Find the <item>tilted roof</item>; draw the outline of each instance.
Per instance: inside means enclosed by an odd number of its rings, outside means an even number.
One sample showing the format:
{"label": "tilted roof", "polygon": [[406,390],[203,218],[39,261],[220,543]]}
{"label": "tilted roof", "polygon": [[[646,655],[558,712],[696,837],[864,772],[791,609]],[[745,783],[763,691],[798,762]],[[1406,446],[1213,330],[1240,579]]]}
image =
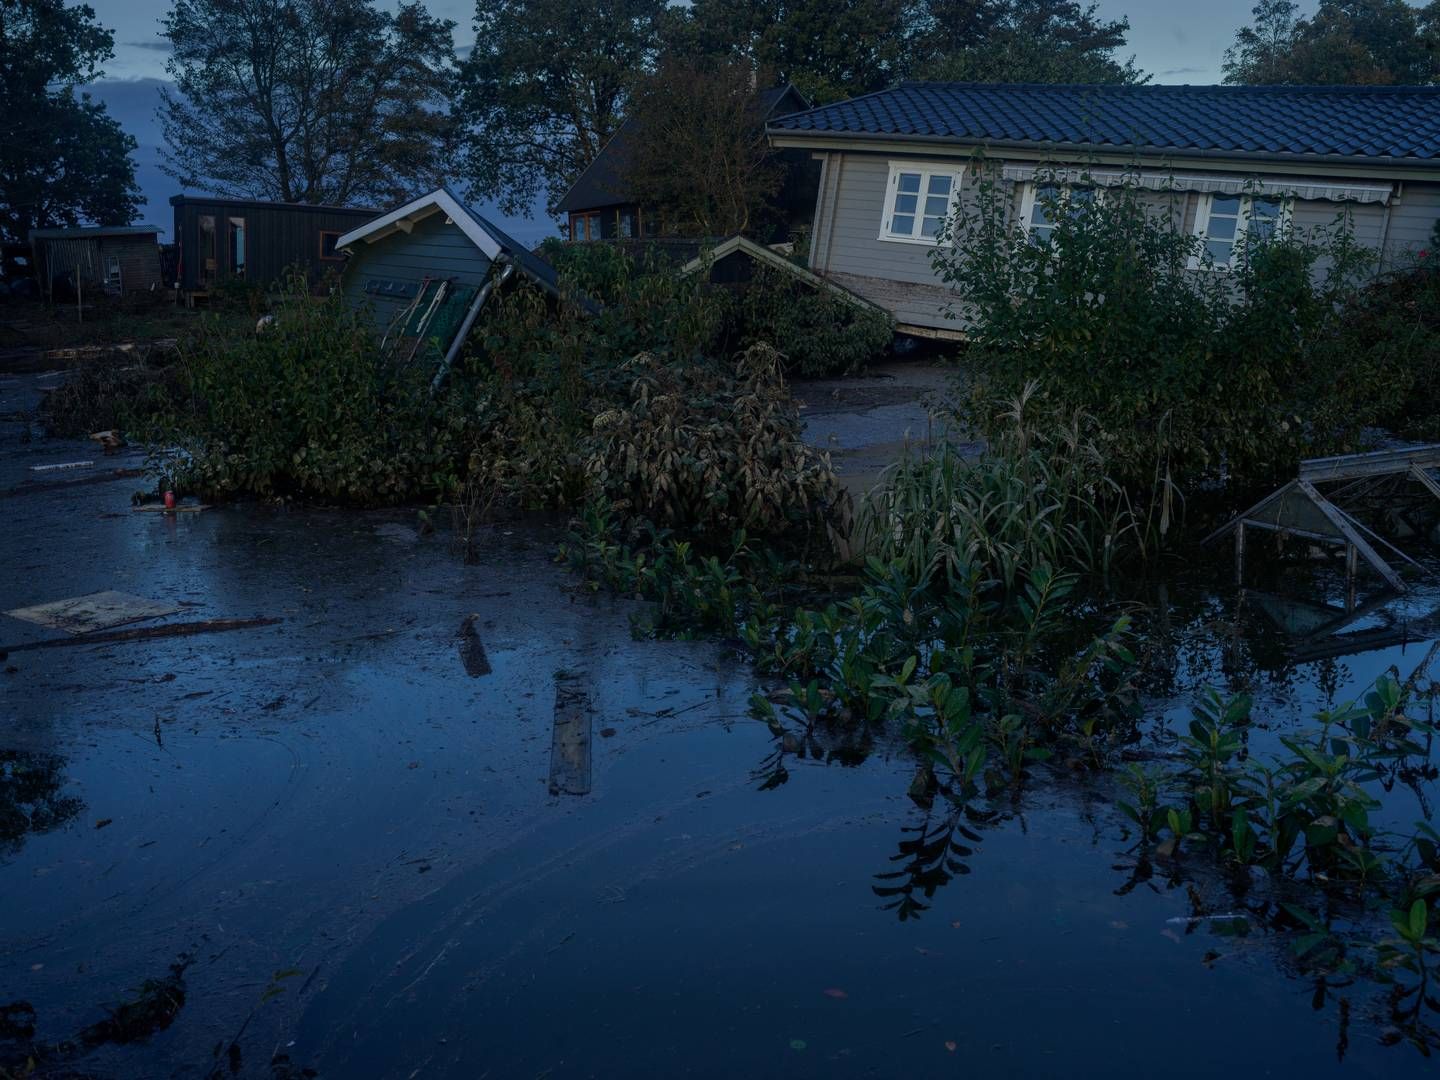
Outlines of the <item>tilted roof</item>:
{"label": "tilted roof", "polygon": [[395,231],[408,231],[402,223],[412,223],[437,212],[444,212],[484,255],[493,261],[502,251],[517,268],[549,292],[559,295],[558,277],[554,268],[469,206],[446,185],[361,225],[336,239],[336,248],[349,248],[363,240],[374,242]]}
{"label": "tilted roof", "polygon": [[[601,207],[622,205],[633,202],[626,177],[634,147],[643,134],[634,118],[627,118],[597,156],[581,174],[556,206],[557,213],[588,210]],[[790,84],[756,92],[757,110],[763,122],[797,109],[808,109],[808,102]]]}
{"label": "tilted roof", "polygon": [[772,120],[767,127],[772,136],[834,136],[984,144],[1083,147],[1171,153],[1183,156],[1315,156],[1419,164],[1440,160],[1440,87],[1390,86],[1309,86],[1067,85],[904,82],[893,88]]}

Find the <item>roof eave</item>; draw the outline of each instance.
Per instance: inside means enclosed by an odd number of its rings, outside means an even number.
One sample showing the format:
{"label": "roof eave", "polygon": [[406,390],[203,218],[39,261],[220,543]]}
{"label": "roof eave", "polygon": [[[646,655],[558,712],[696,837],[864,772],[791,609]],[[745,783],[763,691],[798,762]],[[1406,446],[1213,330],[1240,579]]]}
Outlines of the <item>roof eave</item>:
{"label": "roof eave", "polygon": [[1021,150],[1036,153],[1127,155],[1133,157],[1287,164],[1343,165],[1358,170],[1397,170],[1429,172],[1440,179],[1440,159],[1305,153],[1293,154],[1264,151],[1239,151],[1157,147],[1115,146],[1106,144],[992,139],[971,139],[916,134],[824,131],[800,131],[769,126],[766,134],[776,148],[809,148],[824,149],[865,142],[953,148],[968,154],[977,149]]}

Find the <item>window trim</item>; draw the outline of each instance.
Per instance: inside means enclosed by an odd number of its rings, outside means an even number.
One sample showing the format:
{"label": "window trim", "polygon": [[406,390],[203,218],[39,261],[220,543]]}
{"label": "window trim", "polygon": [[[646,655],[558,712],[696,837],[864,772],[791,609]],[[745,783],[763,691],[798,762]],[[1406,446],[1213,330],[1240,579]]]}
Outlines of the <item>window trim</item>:
{"label": "window trim", "polygon": [[1248,231],[1252,209],[1253,200],[1257,198],[1278,201],[1280,205],[1280,212],[1276,220],[1276,234],[1283,236],[1290,231],[1293,209],[1293,198],[1283,194],[1271,196],[1264,193],[1244,192],[1239,193],[1219,192],[1205,192],[1200,194],[1191,234],[1200,240],[1202,247],[1209,241],[1207,236],[1214,200],[1217,194],[1226,197],[1234,195],[1240,199],[1235,235],[1232,241],[1230,259],[1225,262],[1212,261],[1207,265],[1198,251],[1189,259],[1189,269],[1208,269],[1224,272],[1235,270],[1235,256],[1241,238]]}
{"label": "window trim", "polygon": [[318,233],[317,242],[317,257],[320,261],[335,262],[345,262],[345,254],[336,242],[332,247],[333,254],[328,256],[324,253],[326,236],[333,236],[337,242],[344,233],[338,230],[320,229]]}
{"label": "window trim", "polygon": [[[902,235],[893,233],[888,227],[895,214],[895,203],[898,192],[898,177],[901,172],[919,173],[921,177],[917,200],[923,200],[927,195],[930,177],[944,174],[952,179],[944,220],[949,219],[954,210],[964,176],[964,167],[948,162],[909,160],[890,160],[878,239],[883,242],[932,247],[940,245],[938,239],[924,237],[916,234]],[[917,202],[916,229],[922,229],[925,215],[919,212],[923,207]]]}

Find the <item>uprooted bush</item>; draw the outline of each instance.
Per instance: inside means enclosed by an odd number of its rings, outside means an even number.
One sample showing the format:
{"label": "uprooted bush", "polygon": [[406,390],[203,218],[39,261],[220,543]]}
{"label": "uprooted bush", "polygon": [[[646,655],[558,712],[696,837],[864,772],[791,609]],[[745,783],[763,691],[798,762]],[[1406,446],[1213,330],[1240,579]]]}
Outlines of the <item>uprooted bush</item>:
{"label": "uprooted bush", "polygon": [[274,324],[260,332],[237,335],[213,326],[183,351],[180,368],[186,399],[168,416],[169,439],[180,451],[166,463],[176,486],[213,498],[249,494],[374,504],[443,497],[456,486],[472,404],[459,386],[432,395],[428,368],[390,364],[381,357],[369,318],[351,309],[340,294],[314,299],[302,278],[290,283],[274,312]]}
{"label": "uprooted bush", "polygon": [[985,402],[1017,396],[1031,380],[1041,386],[1030,408],[1041,424],[1059,428],[1078,411],[1094,418],[1115,478],[1131,488],[1151,484],[1158,474],[1182,483],[1227,476],[1267,479],[1304,456],[1355,448],[1365,427],[1392,407],[1394,358],[1377,351],[1358,356],[1342,346],[1346,304],[1372,263],[1342,212],[1333,225],[1307,232],[1260,228],[1239,239],[1233,265],[1217,267],[1213,253],[1183,226],[1184,193],[1144,191],[1131,182],[1105,188],[1102,199],[1087,178],[1056,177],[1036,203],[1054,227],[1038,237],[1013,220],[1013,190],[982,160],[965,186],[959,208],[933,258],[937,272],[956,289],[956,313],[972,340],[966,358],[978,404],[967,418],[988,434],[996,429]]}
{"label": "uprooted bush", "polygon": [[663,528],[683,527],[696,537],[724,537],[737,529],[777,536],[841,523],[848,502],[825,456],[803,443],[797,410],[784,384],[777,350],[757,344],[739,355],[731,368],[713,364],[673,363],[650,353],[641,353],[622,367],[630,382],[623,395],[595,417],[585,468],[591,494],[604,497],[617,512],[640,517]]}

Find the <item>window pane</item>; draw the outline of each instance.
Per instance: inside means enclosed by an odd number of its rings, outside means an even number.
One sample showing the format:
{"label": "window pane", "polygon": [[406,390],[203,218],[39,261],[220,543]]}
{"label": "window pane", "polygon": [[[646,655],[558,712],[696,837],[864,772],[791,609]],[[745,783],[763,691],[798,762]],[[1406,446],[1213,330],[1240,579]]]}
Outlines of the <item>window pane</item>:
{"label": "window pane", "polygon": [[932,175],[929,180],[928,187],[929,194],[934,195],[948,196],[951,190],[952,180],[952,176],[942,174],[940,175]]}
{"label": "window pane", "polygon": [[897,215],[892,218],[891,232],[900,235],[913,235],[915,223],[915,219],[913,215]]}
{"label": "window pane", "polygon": [[1206,230],[1207,237],[1211,239],[1230,241],[1235,238],[1237,221],[1232,217],[1223,217],[1217,218],[1212,215]]}
{"label": "window pane", "polygon": [[1037,199],[1032,208],[1031,217],[1031,223],[1032,227],[1042,227],[1052,224],[1052,220],[1049,213],[1049,208],[1042,203]]}
{"label": "window pane", "polygon": [[943,217],[925,217],[922,222],[922,237],[933,239],[939,235],[940,229],[943,223]]}
{"label": "window pane", "polygon": [[1259,240],[1270,240],[1274,235],[1276,230],[1277,222],[1273,219],[1262,218],[1258,219],[1252,218],[1247,229],[1248,235]]}
{"label": "window pane", "polygon": [[1221,265],[1228,265],[1232,259],[1233,249],[1233,243],[1229,241],[1213,240],[1206,241],[1206,248],[1215,263]]}
{"label": "window pane", "polygon": [[898,213],[907,214],[912,214],[916,211],[918,199],[918,195],[908,194],[901,194],[896,196],[895,209]]}
{"label": "window pane", "polygon": [[903,192],[918,193],[920,190],[921,174],[917,173],[900,173],[898,183],[898,191]]}
{"label": "window pane", "polygon": [[928,215],[945,216],[948,209],[948,199],[944,196],[931,195],[926,198],[925,207],[925,213]]}
{"label": "window pane", "polygon": [[1251,219],[1258,217],[1276,219],[1280,216],[1281,208],[1281,201],[1270,199],[1254,199],[1251,206]]}
{"label": "window pane", "polygon": [[1053,228],[1049,226],[1032,227],[1031,234],[1033,239],[1042,244],[1049,243],[1053,232]]}
{"label": "window pane", "polygon": [[1211,217],[1228,215],[1238,217],[1241,201],[1239,196],[1213,195],[1211,205]]}

